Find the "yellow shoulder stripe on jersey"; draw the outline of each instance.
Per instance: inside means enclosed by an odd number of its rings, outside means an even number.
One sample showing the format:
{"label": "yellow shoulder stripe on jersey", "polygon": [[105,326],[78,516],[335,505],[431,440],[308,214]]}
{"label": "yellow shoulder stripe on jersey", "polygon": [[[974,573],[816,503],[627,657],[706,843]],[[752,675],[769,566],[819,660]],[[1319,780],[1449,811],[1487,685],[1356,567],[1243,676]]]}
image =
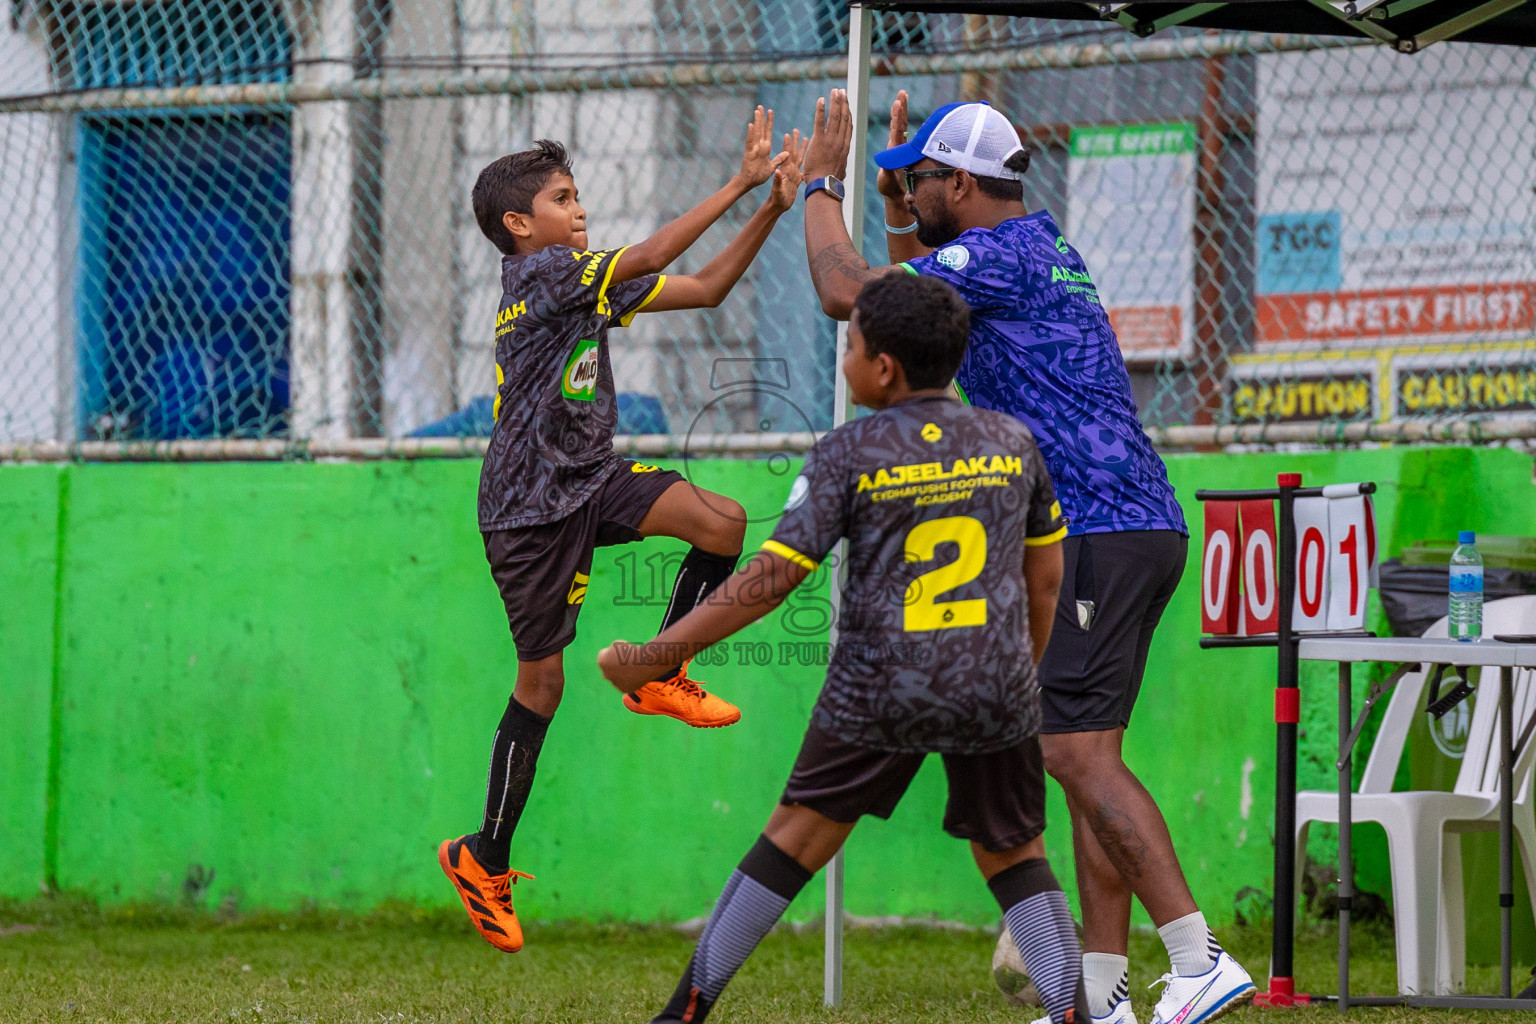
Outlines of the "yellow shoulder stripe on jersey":
{"label": "yellow shoulder stripe on jersey", "polygon": [[778,555],[795,565],[810,571],[815,571],[818,567],[818,563],[781,543],[770,539],[763,543],[762,550]]}
{"label": "yellow shoulder stripe on jersey", "polygon": [[632,310],[619,319],[620,325],[628,327],[636,315],[645,309],[662,291],[667,279],[665,275],[659,275],[656,283],[643,300]]}
{"label": "yellow shoulder stripe on jersey", "polygon": [[597,295],[596,310],[601,315],[606,315],[609,309],[606,297],[606,293],[611,281],[614,270],[619,260],[628,247],[628,245],[616,251],[608,263]]}
{"label": "yellow shoulder stripe on jersey", "polygon": [[1045,546],[1059,542],[1067,536],[1068,527],[1064,526],[1051,534],[1037,537],[1025,537],[1025,543],[1026,547],[1034,547]]}

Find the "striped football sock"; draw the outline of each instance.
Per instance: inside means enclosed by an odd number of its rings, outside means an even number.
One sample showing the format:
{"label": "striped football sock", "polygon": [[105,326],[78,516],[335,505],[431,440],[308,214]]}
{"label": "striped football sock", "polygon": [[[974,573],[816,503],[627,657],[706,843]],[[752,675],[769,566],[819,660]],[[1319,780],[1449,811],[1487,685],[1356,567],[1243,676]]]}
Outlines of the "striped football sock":
{"label": "striped football sock", "polygon": [[1082,977],[1082,953],[1066,898],[1044,858],[1036,858],[1013,865],[989,879],[988,884],[1002,909],[1008,930],[1018,948],[1028,974],[1039,991],[1053,1024],[1087,1024],[1090,1018]]}
{"label": "striped football sock", "polygon": [[704,1021],[723,989],[813,875],[761,835],[728,881],[707,922],[691,960],[673,996],[655,1022],[679,1022],[693,1024]]}

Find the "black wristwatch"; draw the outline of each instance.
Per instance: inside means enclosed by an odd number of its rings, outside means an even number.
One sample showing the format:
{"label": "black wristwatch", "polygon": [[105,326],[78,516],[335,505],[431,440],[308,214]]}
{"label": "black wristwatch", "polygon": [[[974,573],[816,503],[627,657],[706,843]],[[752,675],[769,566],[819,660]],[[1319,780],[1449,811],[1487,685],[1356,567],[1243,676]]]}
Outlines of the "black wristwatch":
{"label": "black wristwatch", "polygon": [[843,181],[831,176],[826,176],[811,180],[805,184],[804,194],[807,199],[815,192],[819,190],[825,190],[828,195],[840,202],[845,199],[845,191]]}

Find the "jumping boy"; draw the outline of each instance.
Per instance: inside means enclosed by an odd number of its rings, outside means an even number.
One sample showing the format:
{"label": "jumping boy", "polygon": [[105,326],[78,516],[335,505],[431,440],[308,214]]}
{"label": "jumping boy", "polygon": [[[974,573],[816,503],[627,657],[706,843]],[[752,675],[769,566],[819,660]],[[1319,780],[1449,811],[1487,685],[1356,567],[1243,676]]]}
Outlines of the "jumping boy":
{"label": "jumping boy", "polygon": [[[613,324],[628,325],[637,312],[715,307],[729,294],[796,195],[802,149],[797,131],[773,157],[772,112],[758,107],[748,132],[741,170],[725,187],[642,242],[616,250],[588,251],[586,219],[564,147],[544,139],[483,169],[471,193],[478,225],[502,254],[503,295],[496,321],[496,417],[481,475],[477,512],[487,557],[507,613],[519,660],[514,690],[494,736],[482,829],[439,845],[438,858],[481,936],[498,949],[515,953],[524,943],[509,891],[515,877],[532,877],[509,869],[510,842],[528,798],[544,736],[563,694],[562,650],[571,643],[589,581],[594,548],[662,535],[692,544],[678,572],[664,627],[688,612],[734,571],[743,542],[745,515],[739,503],[689,486],[678,473],[622,459],[612,449],[618,410],[606,333]],[[696,727],[723,727],[738,721],[741,712],[688,679],[686,666],[661,674],[623,699],[633,713],[671,716]],[[666,277],[659,274],[740,198],[772,177],[771,194],[732,242],[696,275]]]}
{"label": "jumping boy", "polygon": [[729,879],[673,997],[655,1021],[701,1022],[736,971],[806,883],[840,848],[862,814],[889,817],[928,752],[942,753],[950,790],[943,828],[967,840],[1055,1024],[1087,1020],[1080,980],[1080,951],[1070,910],[1045,858],[1043,772],[1038,733],[1041,713],[1034,667],[1050,636],[1062,563],[1059,542],[1068,532],[1030,429],[1007,415],[966,406],[945,394],[965,350],[970,311],[952,287],[934,278],[884,277],[864,286],[854,306],[843,365],[854,402],[876,411],[825,435],[810,452],[773,536],[720,593],[644,645],[616,643],[598,656],[603,675],[626,693],[644,685],[656,668],[674,665],[762,617],[816,569],[841,536],[850,542],[837,647],[789,782],[763,833]]}

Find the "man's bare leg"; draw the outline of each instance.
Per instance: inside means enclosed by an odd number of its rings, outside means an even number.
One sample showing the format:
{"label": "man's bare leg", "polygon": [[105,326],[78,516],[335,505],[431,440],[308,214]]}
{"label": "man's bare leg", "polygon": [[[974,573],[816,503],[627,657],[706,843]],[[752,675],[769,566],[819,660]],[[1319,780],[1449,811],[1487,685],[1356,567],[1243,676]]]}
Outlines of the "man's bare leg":
{"label": "man's bare leg", "polygon": [[[1164,819],[1150,794],[1121,759],[1121,729],[1092,732],[1041,736],[1046,771],[1063,786],[1074,819],[1074,843],[1084,832],[1093,839],[1098,854],[1090,853],[1090,865],[1100,865],[1099,856],[1115,870],[1125,887],[1141,901],[1157,927],[1198,911],[1183,874]],[[1128,902],[1111,885],[1084,902],[1085,919],[1101,898],[1112,912],[1124,904],[1121,927],[1128,927]],[[1102,872],[1095,870],[1089,875],[1089,886],[1100,880]]]}

